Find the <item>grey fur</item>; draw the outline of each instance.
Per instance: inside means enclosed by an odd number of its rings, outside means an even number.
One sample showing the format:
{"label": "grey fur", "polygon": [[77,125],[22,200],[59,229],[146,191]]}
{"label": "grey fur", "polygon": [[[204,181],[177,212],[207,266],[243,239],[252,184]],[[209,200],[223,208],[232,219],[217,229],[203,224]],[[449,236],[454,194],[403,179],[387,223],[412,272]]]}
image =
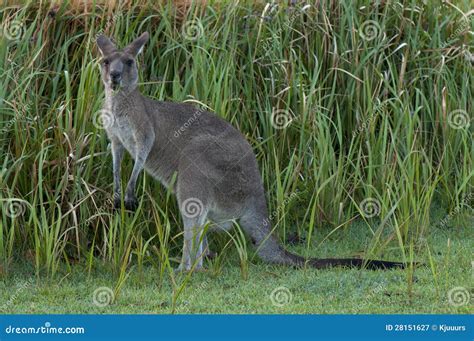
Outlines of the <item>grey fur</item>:
{"label": "grey fur", "polygon": [[112,114],[113,122],[105,128],[112,144],[114,182],[114,202],[116,207],[120,207],[120,164],[124,149],[128,151],[135,161],[134,167],[126,189],[124,204],[127,209],[136,209],[135,187],[137,178],[143,167],[152,177],[169,187],[174,173],[178,176],[172,189],[176,194],[184,225],[184,242],[181,268],[186,270],[202,268],[204,255],[208,252],[203,227],[209,220],[219,228],[229,229],[231,220],[238,220],[241,226],[250,237],[260,257],[267,262],[297,266],[309,265],[320,269],[334,265],[388,267],[402,265],[398,263],[344,259],[305,259],[284,250],[271,230],[263,185],[255,156],[251,147],[242,134],[227,122],[210,112],[198,109],[188,104],[157,101],[144,96],[137,89],[138,71],[135,59],[148,39],[148,33],[145,33],[121,51],[107,38],[101,35],[96,41],[103,56],[101,70],[106,96],[104,110]]}

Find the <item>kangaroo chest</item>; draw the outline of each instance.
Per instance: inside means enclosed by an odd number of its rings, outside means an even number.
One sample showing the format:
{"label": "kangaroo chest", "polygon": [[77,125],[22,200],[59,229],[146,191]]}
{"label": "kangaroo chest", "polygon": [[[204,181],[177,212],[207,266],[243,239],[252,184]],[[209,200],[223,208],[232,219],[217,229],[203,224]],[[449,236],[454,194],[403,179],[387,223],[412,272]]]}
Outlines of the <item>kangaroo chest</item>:
{"label": "kangaroo chest", "polygon": [[111,125],[107,128],[109,134],[112,134],[118,138],[122,144],[132,157],[135,157],[135,153],[136,149],[135,146],[136,144],[133,132],[129,121],[127,117],[123,117],[114,115],[113,121]]}
{"label": "kangaroo chest", "polygon": [[[121,103],[112,101],[110,97],[108,99],[106,96],[105,107],[105,111],[111,116],[106,127],[105,127],[108,135],[111,135],[119,139],[122,144],[134,159],[136,150],[135,145],[136,144],[132,127],[130,120],[130,115]],[[122,107],[122,110],[118,110],[118,109]]]}

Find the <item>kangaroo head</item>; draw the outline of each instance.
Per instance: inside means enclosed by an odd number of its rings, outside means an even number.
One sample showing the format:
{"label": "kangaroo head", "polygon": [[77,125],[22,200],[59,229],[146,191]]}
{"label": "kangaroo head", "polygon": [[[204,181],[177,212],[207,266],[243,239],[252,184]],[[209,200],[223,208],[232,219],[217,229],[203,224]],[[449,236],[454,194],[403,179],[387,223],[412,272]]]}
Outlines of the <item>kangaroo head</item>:
{"label": "kangaroo head", "polygon": [[102,55],[101,68],[102,79],[106,88],[114,90],[121,88],[135,89],[138,78],[138,69],[136,63],[136,57],[142,50],[149,37],[148,32],[145,32],[139,37],[127,46],[121,50],[117,49],[116,45],[108,38],[101,34],[97,39],[98,48]]}

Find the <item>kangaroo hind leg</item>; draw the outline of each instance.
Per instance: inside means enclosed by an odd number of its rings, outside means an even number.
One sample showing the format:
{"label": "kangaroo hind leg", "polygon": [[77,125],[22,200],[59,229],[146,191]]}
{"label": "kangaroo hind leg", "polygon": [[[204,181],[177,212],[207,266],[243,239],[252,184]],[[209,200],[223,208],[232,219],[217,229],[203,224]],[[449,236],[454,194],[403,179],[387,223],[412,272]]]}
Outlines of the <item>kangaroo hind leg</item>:
{"label": "kangaroo hind leg", "polygon": [[182,259],[180,267],[181,270],[188,271],[192,269],[198,270],[203,267],[203,257],[205,254],[204,245],[204,229],[207,218],[207,209],[199,198],[191,197],[180,200],[180,210],[184,226],[184,239]]}

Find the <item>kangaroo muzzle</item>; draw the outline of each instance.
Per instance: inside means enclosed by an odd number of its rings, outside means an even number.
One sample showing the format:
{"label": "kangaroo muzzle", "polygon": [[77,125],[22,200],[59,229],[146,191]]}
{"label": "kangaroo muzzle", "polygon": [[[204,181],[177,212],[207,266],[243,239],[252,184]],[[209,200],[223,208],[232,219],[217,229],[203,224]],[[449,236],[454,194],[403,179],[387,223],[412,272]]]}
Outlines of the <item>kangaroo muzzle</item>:
{"label": "kangaroo muzzle", "polygon": [[121,73],[119,72],[111,72],[110,75],[110,80],[112,88],[115,90],[120,87],[121,83],[121,78],[122,80]]}

